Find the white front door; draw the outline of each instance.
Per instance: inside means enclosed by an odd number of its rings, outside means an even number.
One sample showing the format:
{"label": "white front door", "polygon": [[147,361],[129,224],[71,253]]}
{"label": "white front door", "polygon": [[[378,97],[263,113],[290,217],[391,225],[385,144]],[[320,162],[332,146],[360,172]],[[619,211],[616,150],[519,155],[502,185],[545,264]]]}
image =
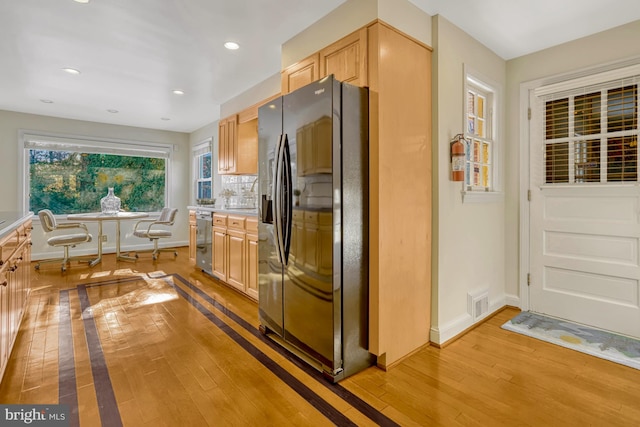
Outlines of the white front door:
{"label": "white front door", "polygon": [[530,307],[532,311],[640,338],[640,326],[639,287],[640,269],[638,259],[640,228],[638,220],[640,205],[640,190],[637,186],[612,188],[538,188],[532,196],[531,207],[532,218]]}
{"label": "white front door", "polygon": [[620,88],[601,86],[592,90],[582,90],[576,95],[566,94],[559,96],[534,99],[530,150],[530,271],[529,302],[532,311],[640,338],[640,184],[637,171],[638,147],[638,84],[624,87],[620,97]]}

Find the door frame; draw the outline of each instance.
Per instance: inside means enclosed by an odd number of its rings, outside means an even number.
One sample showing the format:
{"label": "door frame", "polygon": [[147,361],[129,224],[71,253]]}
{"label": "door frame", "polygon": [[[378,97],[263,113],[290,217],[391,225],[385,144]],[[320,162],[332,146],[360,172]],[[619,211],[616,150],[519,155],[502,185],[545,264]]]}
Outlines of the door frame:
{"label": "door frame", "polygon": [[520,84],[520,105],[519,112],[520,134],[520,146],[519,201],[520,214],[519,219],[520,228],[519,233],[520,244],[519,251],[519,263],[520,267],[518,271],[519,295],[520,309],[527,312],[530,308],[530,300],[528,278],[530,270],[530,204],[528,198],[530,182],[530,149],[531,145],[530,136],[530,94],[533,89],[542,85],[542,80],[538,80],[530,82],[525,82]]}

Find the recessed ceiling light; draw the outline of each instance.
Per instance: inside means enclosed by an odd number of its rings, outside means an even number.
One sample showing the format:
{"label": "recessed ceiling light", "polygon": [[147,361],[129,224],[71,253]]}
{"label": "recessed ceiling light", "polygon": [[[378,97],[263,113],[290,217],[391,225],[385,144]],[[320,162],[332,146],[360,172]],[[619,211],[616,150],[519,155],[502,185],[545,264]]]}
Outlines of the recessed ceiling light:
{"label": "recessed ceiling light", "polygon": [[184,95],[184,91],[180,90],[173,90],[172,93],[176,95]]}
{"label": "recessed ceiling light", "polygon": [[75,2],[84,4],[89,3],[90,0],[74,0]]}
{"label": "recessed ceiling light", "polygon": [[53,103],[53,101],[49,99],[41,99],[40,101],[44,103]]}
{"label": "recessed ceiling light", "polygon": [[115,109],[107,109],[107,112],[112,113],[118,113],[119,111]]}
{"label": "recessed ceiling light", "polygon": [[169,121],[171,119],[166,117],[161,117],[161,120],[165,121]]}
{"label": "recessed ceiling light", "polygon": [[230,41],[224,43],[224,47],[230,50],[236,50],[240,47],[238,43]]}
{"label": "recessed ceiling light", "polygon": [[67,73],[75,75],[79,75],[80,73],[80,71],[76,69],[70,68],[63,68],[63,71],[67,72]]}

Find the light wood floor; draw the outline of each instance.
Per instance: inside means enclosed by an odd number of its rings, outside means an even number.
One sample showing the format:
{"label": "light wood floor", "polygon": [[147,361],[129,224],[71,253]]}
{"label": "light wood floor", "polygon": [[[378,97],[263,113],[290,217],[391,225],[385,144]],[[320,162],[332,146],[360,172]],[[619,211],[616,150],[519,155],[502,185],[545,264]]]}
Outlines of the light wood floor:
{"label": "light wood floor", "polygon": [[[0,403],[53,404],[72,398],[77,402],[79,424],[83,426],[205,426],[210,425],[269,426],[376,425],[383,425],[425,426],[640,426],[640,371],[503,330],[499,327],[518,312],[513,309],[505,309],[445,348],[425,347],[386,373],[374,366],[333,386],[317,378],[254,332],[258,325],[257,304],[198,271],[188,260],[186,248],[180,248],[177,260],[164,252],[156,263],[146,253],[135,263],[117,262],[108,254],[101,265],[91,268],[75,265],[62,275],[57,265],[43,265],[40,271],[33,271],[30,303],[0,389]],[[163,277],[167,273],[181,276]]]}

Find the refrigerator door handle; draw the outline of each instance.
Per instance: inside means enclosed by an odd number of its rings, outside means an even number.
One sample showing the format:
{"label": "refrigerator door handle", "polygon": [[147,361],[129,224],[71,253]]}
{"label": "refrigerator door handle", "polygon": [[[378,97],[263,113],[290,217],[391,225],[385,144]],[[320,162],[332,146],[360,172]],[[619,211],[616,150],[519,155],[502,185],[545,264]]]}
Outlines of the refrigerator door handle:
{"label": "refrigerator door handle", "polygon": [[283,217],[282,219],[284,223],[283,236],[283,253],[284,265],[288,265],[288,260],[290,249],[292,221],[292,196],[293,192],[292,185],[291,159],[287,134],[285,133],[283,143],[283,199]]}
{"label": "refrigerator door handle", "polygon": [[285,260],[284,247],[284,241],[282,221],[282,196],[283,160],[284,153],[283,146],[283,135],[280,135],[276,148],[276,155],[273,196],[273,215],[275,226],[274,228],[275,232],[276,248],[279,262],[284,264]]}

